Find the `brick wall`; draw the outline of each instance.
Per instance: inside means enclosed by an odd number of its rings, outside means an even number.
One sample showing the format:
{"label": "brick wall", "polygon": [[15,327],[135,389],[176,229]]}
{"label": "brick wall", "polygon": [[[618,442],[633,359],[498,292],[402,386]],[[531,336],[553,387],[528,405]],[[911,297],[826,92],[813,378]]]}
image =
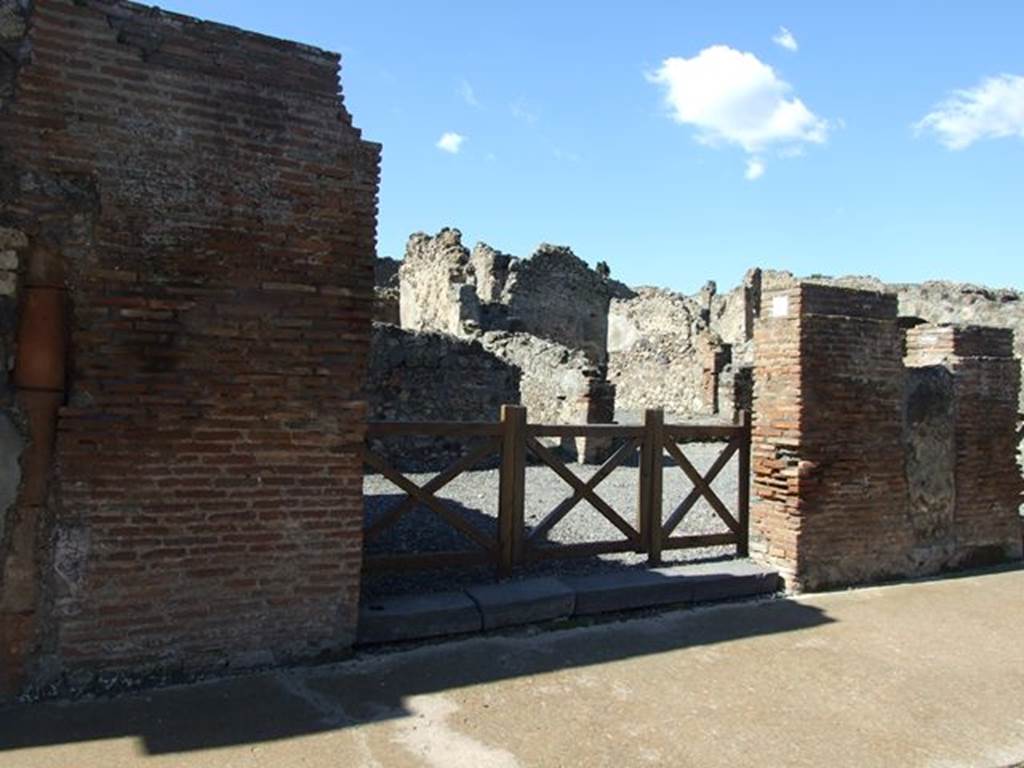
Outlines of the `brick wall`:
{"label": "brick wall", "polygon": [[801,428],[803,417],[800,319],[802,291],[795,288],[766,295],[762,318],[768,318],[755,327],[756,367],[754,377],[754,408],[752,431],[751,458],[753,497],[751,505],[751,553],[777,566],[789,584],[796,586],[798,546],[803,524],[801,497],[802,476],[810,467],[802,458]]}
{"label": "brick wall", "polygon": [[55,542],[40,577],[46,587],[37,634],[37,677],[69,672],[77,685],[101,670],[182,670],[268,661],[346,647],[354,632],[361,553],[361,466],[354,449],[362,442],[366,406],[361,393],[369,344],[379,147],[361,140],[338,96],[338,57],[316,49],[120,2],[36,0],[25,42],[31,52],[17,73],[17,95],[0,116],[0,159],[4,163],[0,218],[61,252],[71,303],[69,401],[61,414],[44,540]]}
{"label": "brick wall", "polygon": [[[897,319],[896,295],[803,283],[765,293],[755,337],[756,353],[753,458],[755,500],[752,511],[755,551],[781,568],[794,589],[815,589],[926,573],[977,562],[1021,557],[1020,522],[1016,512],[1022,487],[1014,456],[1015,410],[1019,371],[1009,332],[988,328],[913,329],[907,341]],[[903,360],[906,345],[909,363],[919,367],[907,369]],[[940,363],[942,370],[920,368]]]}
{"label": "brick wall", "polygon": [[954,427],[955,545],[952,558],[956,563],[979,564],[1020,558],[1022,553],[1022,521],[1018,513],[1024,488],[1016,458],[1017,437],[1015,431],[1020,383],[1020,363],[1013,355],[1014,344],[1013,333],[1010,329],[973,326],[953,326],[919,325],[907,333],[907,364],[941,367],[951,379],[955,405],[952,418]]}

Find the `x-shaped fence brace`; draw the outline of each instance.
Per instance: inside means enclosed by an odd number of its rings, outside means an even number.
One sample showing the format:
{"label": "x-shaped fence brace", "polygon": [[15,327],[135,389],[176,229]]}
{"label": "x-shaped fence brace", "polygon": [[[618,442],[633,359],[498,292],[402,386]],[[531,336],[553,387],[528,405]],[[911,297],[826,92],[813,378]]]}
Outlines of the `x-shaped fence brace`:
{"label": "x-shaped fence brace", "polygon": [[482,460],[500,450],[501,442],[497,437],[483,440],[477,448],[454,462],[421,487],[394,468],[382,457],[367,446],[363,450],[363,459],[366,464],[376,469],[384,476],[407,494],[406,498],[386,512],[382,517],[366,528],[364,535],[365,540],[371,540],[393,525],[419,503],[425,506],[467,538],[492,554],[496,553],[498,542],[485,534],[448,508],[435,496],[439,491],[458,476]]}
{"label": "x-shaped fence brace", "polygon": [[527,539],[531,544],[542,538],[580,502],[585,499],[627,538],[627,540],[639,547],[640,543],[639,533],[593,490],[619,466],[637,452],[641,438],[628,438],[586,483],[579,479],[553,452],[534,437],[527,435],[526,440],[527,449],[548,466],[574,490],[573,494],[562,501],[532,530]]}
{"label": "x-shaped fence brace", "polygon": [[688,495],[676,508],[662,526],[662,537],[667,538],[679,526],[701,497],[705,498],[717,514],[728,527],[733,534],[740,535],[741,525],[711,487],[714,480],[741,446],[744,437],[738,435],[729,442],[705,474],[701,475],[679,448],[674,439],[669,437],[664,440],[664,448],[689,479],[694,487]]}
{"label": "x-shaped fence brace", "polygon": [[[363,461],[404,492],[407,496],[364,529],[365,541],[374,540],[420,504],[481,549],[473,551],[414,553],[377,558],[377,567],[422,567],[427,564],[494,561],[500,575],[507,575],[515,564],[536,558],[569,557],[630,551],[647,552],[650,563],[660,562],[661,549],[736,544],[739,555],[747,554],[749,459],[749,421],[744,413],[736,426],[665,426],[660,410],[648,411],[643,428],[527,425],[525,408],[506,406],[500,424],[470,423],[401,423],[372,425],[371,435],[395,436],[408,434],[478,436],[482,442],[423,484],[419,486],[367,445],[363,448]],[[451,481],[487,457],[501,455],[501,481],[496,532],[492,537],[472,524],[436,496]],[[531,453],[570,486],[571,492],[529,530],[523,520],[527,452]],[[572,471],[554,450],[537,439],[543,435],[565,437],[591,436],[622,439],[622,443],[586,482]],[[585,500],[623,535],[622,539],[583,542],[554,547],[542,543],[549,533]],[[639,451],[638,524],[635,528],[596,492],[599,485]],[[662,523],[662,466],[665,451],[693,484],[692,490]],[[671,536],[701,499],[706,500],[730,532],[695,536]],[[679,440],[729,440],[705,473],[699,472],[678,446]],[[725,466],[738,454],[739,490],[735,516],[711,487]]]}

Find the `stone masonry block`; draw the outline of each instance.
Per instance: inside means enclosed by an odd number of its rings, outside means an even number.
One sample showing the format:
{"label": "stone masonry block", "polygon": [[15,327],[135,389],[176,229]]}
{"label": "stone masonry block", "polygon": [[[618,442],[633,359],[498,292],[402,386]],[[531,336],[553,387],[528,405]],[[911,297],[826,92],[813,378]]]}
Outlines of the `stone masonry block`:
{"label": "stone masonry block", "polygon": [[572,615],[575,602],[575,592],[568,586],[557,578],[535,578],[469,588],[467,593],[477,605],[482,615],[484,630],[565,618]]}

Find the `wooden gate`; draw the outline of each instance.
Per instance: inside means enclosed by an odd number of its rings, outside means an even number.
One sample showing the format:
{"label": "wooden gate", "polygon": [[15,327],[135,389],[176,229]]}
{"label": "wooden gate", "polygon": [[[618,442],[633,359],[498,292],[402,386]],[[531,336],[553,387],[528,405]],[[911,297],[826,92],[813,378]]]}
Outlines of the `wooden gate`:
{"label": "wooden gate", "polygon": [[[647,410],[643,426],[528,424],[526,407],[505,405],[499,423],[440,422],[370,422],[363,456],[367,466],[381,473],[404,493],[406,497],[365,527],[364,540],[370,543],[419,504],[459,533],[474,547],[465,550],[395,554],[366,554],[363,565],[367,571],[493,564],[499,577],[506,577],[517,565],[541,560],[627,552],[646,553],[650,564],[659,564],[663,550],[734,545],[739,556],[748,555],[749,531],[750,426],[748,414],[742,413],[736,425],[665,424],[662,410]],[[477,445],[421,486],[407,477],[370,446],[371,441],[412,435],[479,440]],[[493,536],[481,530],[445,506],[437,494],[454,479],[487,458],[501,459],[496,526]],[[569,486],[571,493],[532,527],[525,525],[526,469],[530,456],[551,469]],[[549,533],[585,500],[621,534],[619,538],[553,546],[542,544]],[[579,478],[544,440],[552,438],[606,439],[615,446],[607,459],[587,481]],[[635,459],[639,467],[635,510],[616,510],[598,494],[598,486],[618,468]],[[728,528],[726,533],[676,536],[676,532],[700,499],[704,499]],[[689,479],[693,489],[664,517],[664,488],[665,456]],[[725,442],[724,447],[705,473],[700,473],[679,445],[698,442]],[[713,482],[733,457],[737,456],[738,492],[732,509],[715,493]]]}

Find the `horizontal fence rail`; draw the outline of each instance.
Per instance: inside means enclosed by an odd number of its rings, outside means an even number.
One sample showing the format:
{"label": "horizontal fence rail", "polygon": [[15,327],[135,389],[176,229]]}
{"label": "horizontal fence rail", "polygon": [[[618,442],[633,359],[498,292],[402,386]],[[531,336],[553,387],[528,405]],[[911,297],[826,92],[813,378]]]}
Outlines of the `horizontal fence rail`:
{"label": "horizontal fence rail", "polygon": [[[366,555],[364,561],[367,571],[417,569],[477,565],[493,565],[499,578],[506,577],[518,565],[545,560],[627,552],[645,553],[650,564],[659,564],[663,550],[735,545],[738,556],[747,556],[749,545],[750,422],[747,412],[741,413],[737,424],[665,424],[662,410],[647,410],[643,425],[592,424],[570,425],[528,424],[526,407],[505,405],[499,422],[370,422],[363,462],[395,485],[406,497],[365,526],[364,540],[371,543],[418,506],[426,509],[465,538],[472,548],[463,550]],[[372,448],[372,440],[427,437],[476,439],[478,443],[420,486]],[[484,532],[448,508],[437,494],[459,476],[487,459],[501,462],[495,533]],[[530,459],[551,469],[569,487],[569,494],[530,528],[525,525],[526,468]],[[618,538],[567,544],[545,544],[548,534],[585,501],[619,533]],[[581,438],[609,440],[608,459],[586,480],[579,478],[544,440]],[[637,501],[634,509],[616,509],[597,492],[600,485],[617,469],[634,460],[638,464]],[[681,535],[676,532],[703,499],[727,528],[724,533]],[[700,472],[678,445],[696,442],[725,442],[724,447],[705,472]],[[681,470],[693,489],[664,515],[664,472]],[[732,508],[714,491],[713,482],[735,456],[737,460],[738,490]]]}

